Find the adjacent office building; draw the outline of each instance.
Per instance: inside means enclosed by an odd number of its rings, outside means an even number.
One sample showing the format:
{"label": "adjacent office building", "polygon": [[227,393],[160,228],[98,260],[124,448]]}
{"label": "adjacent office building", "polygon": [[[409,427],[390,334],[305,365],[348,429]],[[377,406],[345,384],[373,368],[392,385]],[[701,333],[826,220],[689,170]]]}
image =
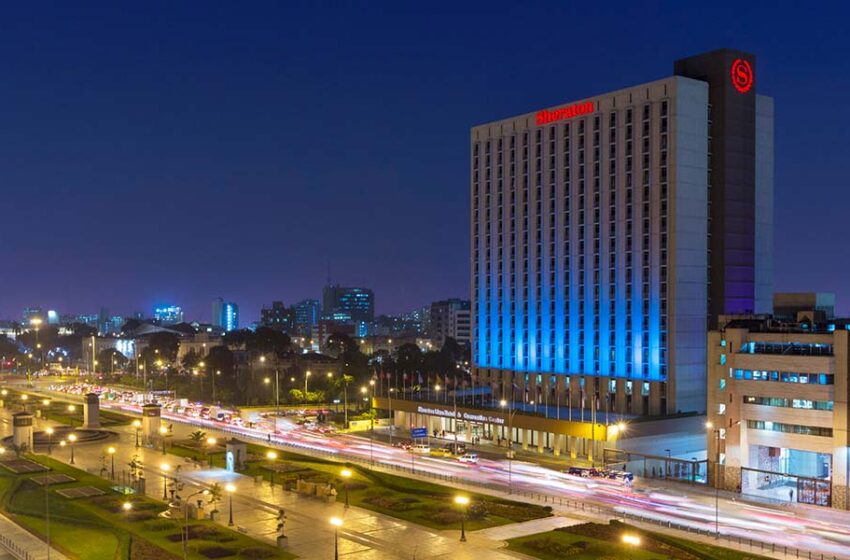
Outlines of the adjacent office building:
{"label": "adjacent office building", "polygon": [[471,213],[474,375],[499,398],[570,403],[575,406],[607,408],[624,414],[653,415],[706,410],[706,343],[708,330],[722,313],[770,312],[772,289],[773,101],[757,93],[757,64],[752,54],[724,49],[676,61],[669,77],[474,127],[471,132]]}
{"label": "adjacent office building", "polygon": [[[154,318],[163,325],[182,323],[184,320],[183,310],[180,306],[172,305],[161,305],[154,308]],[[105,312],[102,309],[101,315]]]}
{"label": "adjacent office building", "polygon": [[239,322],[238,305],[233,302],[226,302],[220,297],[213,300],[212,307],[212,324],[221,328],[226,332],[230,332],[239,329]]}
{"label": "adjacent office building", "polygon": [[354,287],[342,287],[338,285],[328,285],[323,290],[322,310],[324,315],[330,318],[347,316],[348,320],[357,323],[367,323],[371,324],[374,320],[374,294],[371,289]]}
{"label": "adjacent office building", "polygon": [[295,323],[296,312],[294,308],[286,307],[282,301],[273,301],[270,308],[262,308],[260,322],[261,326],[271,328],[285,333],[289,333],[293,332]]}
{"label": "adjacent office building", "polygon": [[304,336],[311,336],[312,330],[318,323],[321,316],[321,306],[319,301],[315,299],[306,299],[294,304],[293,307],[295,314],[295,333]]}
{"label": "adjacent office building", "polygon": [[718,465],[717,477],[723,487],[747,494],[848,509],[848,415],[850,356],[850,319],[813,323],[781,323],[767,317],[730,320],[723,329],[710,332],[708,340],[708,393],[709,405],[708,456],[711,466]]}
{"label": "adjacent office building", "polygon": [[429,314],[430,321],[429,326],[429,336],[438,346],[442,346],[447,338],[451,338],[462,344],[469,344],[471,331],[471,305],[469,300],[450,299],[432,303]]}
{"label": "adjacent office building", "polygon": [[823,293],[807,292],[805,293],[774,293],[773,308],[774,316],[778,319],[788,321],[795,321],[799,319],[809,318],[810,321],[822,321],[834,318],[835,304],[835,293]]}

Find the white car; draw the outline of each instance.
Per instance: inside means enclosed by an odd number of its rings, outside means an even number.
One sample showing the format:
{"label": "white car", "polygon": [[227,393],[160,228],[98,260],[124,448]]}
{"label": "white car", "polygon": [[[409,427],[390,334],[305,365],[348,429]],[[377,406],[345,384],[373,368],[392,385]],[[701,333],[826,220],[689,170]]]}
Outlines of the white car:
{"label": "white car", "polygon": [[459,462],[463,463],[467,463],[476,464],[479,462],[479,458],[478,454],[474,453],[466,453],[458,458]]}
{"label": "white car", "polygon": [[410,447],[410,451],[417,454],[430,454],[431,450],[430,446],[425,444],[417,444]]}

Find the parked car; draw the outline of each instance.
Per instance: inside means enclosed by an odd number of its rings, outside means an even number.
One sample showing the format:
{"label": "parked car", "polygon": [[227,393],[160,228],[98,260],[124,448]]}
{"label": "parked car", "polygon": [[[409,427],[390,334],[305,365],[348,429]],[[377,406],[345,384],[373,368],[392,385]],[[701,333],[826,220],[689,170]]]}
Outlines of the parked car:
{"label": "parked car", "polygon": [[569,467],[566,472],[566,473],[570,475],[577,476],[585,478],[589,478],[593,476],[592,471],[595,469],[580,467]]}
{"label": "parked car", "polygon": [[413,444],[413,442],[409,440],[400,440],[402,441],[395,442],[392,446],[397,447],[406,450],[410,450]]}
{"label": "parked car", "polygon": [[414,444],[410,449],[411,452],[418,454],[430,454],[431,450],[430,446],[426,444]]}
{"label": "parked car", "polygon": [[458,458],[458,461],[462,463],[477,464],[479,461],[479,457],[477,453],[466,453]]}

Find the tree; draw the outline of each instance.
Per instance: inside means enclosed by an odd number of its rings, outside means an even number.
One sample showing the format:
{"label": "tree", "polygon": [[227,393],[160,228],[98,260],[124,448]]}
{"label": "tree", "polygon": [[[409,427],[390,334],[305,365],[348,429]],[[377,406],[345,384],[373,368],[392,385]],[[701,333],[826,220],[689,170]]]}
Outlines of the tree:
{"label": "tree", "polygon": [[128,361],[126,357],[114,348],[107,348],[100,351],[97,355],[96,359],[98,363],[98,367],[99,371],[106,371],[110,372],[116,369],[120,369],[125,367]]}
{"label": "tree", "polygon": [[206,436],[205,432],[201,430],[196,430],[190,434],[190,438],[196,446],[200,447],[201,443],[205,440]]}
{"label": "tree", "polygon": [[158,351],[161,358],[169,362],[173,362],[176,358],[179,345],[179,339],[178,334],[166,332],[159,332],[151,334],[148,338],[148,347]]}
{"label": "tree", "polygon": [[291,341],[289,336],[277,330],[267,327],[259,327],[257,330],[246,338],[246,350],[255,354],[273,354],[280,357],[288,356],[291,352]]}
{"label": "tree", "polygon": [[182,364],[183,368],[187,370],[191,370],[197,367],[202,360],[202,355],[194,349],[192,349],[183,356],[182,360]]}

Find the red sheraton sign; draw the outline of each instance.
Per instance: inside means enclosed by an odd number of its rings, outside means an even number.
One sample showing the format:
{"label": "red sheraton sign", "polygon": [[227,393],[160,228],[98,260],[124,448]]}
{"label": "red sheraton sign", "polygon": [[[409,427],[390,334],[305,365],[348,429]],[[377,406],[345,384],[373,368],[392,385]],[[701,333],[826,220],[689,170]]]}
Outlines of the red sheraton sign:
{"label": "red sheraton sign", "polygon": [[537,126],[573,118],[577,116],[588,114],[593,112],[595,107],[593,102],[584,102],[566,106],[553,110],[541,110],[536,113],[536,122]]}

